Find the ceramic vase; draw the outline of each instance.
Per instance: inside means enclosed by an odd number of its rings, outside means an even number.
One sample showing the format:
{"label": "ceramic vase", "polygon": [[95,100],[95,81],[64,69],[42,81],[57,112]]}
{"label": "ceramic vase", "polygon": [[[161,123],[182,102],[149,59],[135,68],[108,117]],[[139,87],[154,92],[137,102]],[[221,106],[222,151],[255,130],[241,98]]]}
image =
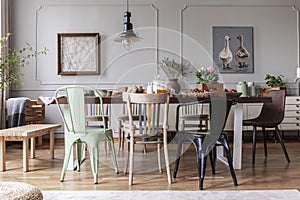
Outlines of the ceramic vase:
{"label": "ceramic vase", "polygon": [[169,79],[168,84],[167,82],[167,87],[170,91],[170,89],[174,89],[175,94],[178,94],[180,92],[181,88],[180,84],[178,83],[178,79]]}

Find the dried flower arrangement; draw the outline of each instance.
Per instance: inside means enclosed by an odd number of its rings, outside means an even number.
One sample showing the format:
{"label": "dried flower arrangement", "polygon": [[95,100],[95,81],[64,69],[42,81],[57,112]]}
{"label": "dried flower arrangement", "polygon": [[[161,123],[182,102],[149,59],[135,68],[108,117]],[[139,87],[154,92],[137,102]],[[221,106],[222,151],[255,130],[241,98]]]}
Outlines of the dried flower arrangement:
{"label": "dried flower arrangement", "polygon": [[181,64],[176,62],[173,60],[169,60],[169,58],[164,57],[164,59],[160,62],[160,66],[161,68],[169,79],[178,79],[183,77],[187,77],[190,73],[191,74],[195,73],[196,70],[195,69],[190,62],[184,59],[183,59]]}

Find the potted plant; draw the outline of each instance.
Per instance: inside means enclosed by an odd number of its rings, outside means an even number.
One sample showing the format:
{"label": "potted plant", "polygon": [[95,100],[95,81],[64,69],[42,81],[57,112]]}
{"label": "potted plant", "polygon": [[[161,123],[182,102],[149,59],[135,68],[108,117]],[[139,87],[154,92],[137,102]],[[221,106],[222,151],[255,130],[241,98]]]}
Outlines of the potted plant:
{"label": "potted plant", "polygon": [[198,78],[196,88],[197,88],[201,91],[205,90],[206,91],[222,91],[223,89],[223,84],[218,83],[219,77],[219,75],[216,69],[212,67],[204,68],[202,67],[196,74],[197,80]]}
{"label": "potted plant", "polygon": [[165,57],[160,63],[160,66],[166,75],[168,77],[169,81],[167,84],[167,86],[170,90],[172,87],[175,91],[175,93],[179,93],[179,92],[181,88],[179,82],[178,84],[178,79],[183,78],[181,77],[186,77],[190,74],[196,73],[195,72],[195,71],[191,64],[191,63],[184,59],[183,58],[182,63],[178,63],[173,60],[169,60],[171,59]]}
{"label": "potted plant", "polygon": [[0,55],[0,82],[1,102],[0,106],[1,114],[2,119],[5,115],[5,112],[3,108],[5,107],[5,89],[15,88],[19,79],[22,74],[20,71],[21,68],[23,68],[29,64],[31,58],[35,57],[41,54],[47,55],[46,54],[47,49],[45,48],[41,51],[35,51],[29,43],[26,43],[26,46],[20,49],[13,49],[9,48],[9,40],[12,34],[8,33],[8,34],[0,39],[0,46],[1,50]]}
{"label": "potted plant", "polygon": [[285,76],[281,75],[275,76],[274,75],[266,74],[265,80],[268,87],[267,87],[263,89],[263,96],[267,96],[268,92],[272,90],[279,90],[283,88],[285,88],[285,83],[283,81],[283,77]]}

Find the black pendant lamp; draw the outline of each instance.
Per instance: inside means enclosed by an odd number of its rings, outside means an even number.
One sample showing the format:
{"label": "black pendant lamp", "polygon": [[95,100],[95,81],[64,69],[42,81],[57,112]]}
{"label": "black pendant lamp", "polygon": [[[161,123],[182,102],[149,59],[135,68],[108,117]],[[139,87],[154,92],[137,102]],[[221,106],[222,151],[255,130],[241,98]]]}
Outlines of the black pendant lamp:
{"label": "black pendant lamp", "polygon": [[133,28],[133,24],[130,22],[131,12],[129,12],[129,9],[128,0],[127,1],[127,10],[128,11],[124,12],[124,16],[126,20],[127,21],[123,23],[123,31],[117,35],[117,37],[113,40],[117,42],[122,42],[123,47],[128,50],[132,49],[134,42],[137,42],[142,40],[142,38],[137,35],[138,34],[134,32]]}

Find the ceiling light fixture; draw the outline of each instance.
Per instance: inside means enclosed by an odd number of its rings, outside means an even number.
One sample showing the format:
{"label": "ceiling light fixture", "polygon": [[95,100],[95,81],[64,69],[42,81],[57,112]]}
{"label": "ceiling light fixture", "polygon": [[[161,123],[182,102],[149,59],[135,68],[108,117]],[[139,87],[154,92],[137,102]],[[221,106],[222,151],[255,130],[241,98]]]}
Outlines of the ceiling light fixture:
{"label": "ceiling light fixture", "polygon": [[133,28],[133,24],[130,22],[131,12],[129,12],[129,7],[128,0],[127,1],[127,11],[123,13],[126,20],[127,21],[123,23],[123,31],[117,35],[117,37],[113,40],[117,42],[122,42],[124,48],[128,50],[132,49],[135,41],[136,42],[143,40],[142,39],[142,38],[138,36],[138,34],[134,32]]}

